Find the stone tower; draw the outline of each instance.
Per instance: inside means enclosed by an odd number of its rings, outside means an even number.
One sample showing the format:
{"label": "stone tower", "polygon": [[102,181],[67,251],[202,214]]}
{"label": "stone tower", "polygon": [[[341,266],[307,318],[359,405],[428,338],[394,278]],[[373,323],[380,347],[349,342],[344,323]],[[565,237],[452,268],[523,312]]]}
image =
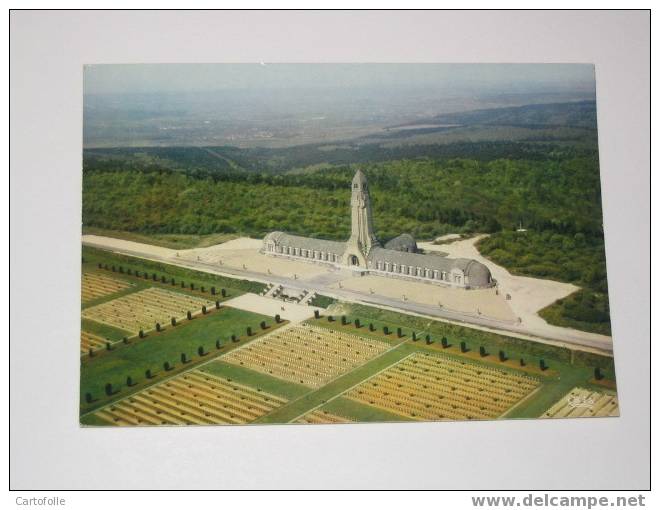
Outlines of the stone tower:
{"label": "stone tower", "polygon": [[358,169],[352,181],[351,210],[352,227],[351,236],[347,243],[347,247],[344,256],[344,264],[351,266],[356,266],[367,269],[367,257],[373,246],[379,246],[379,243],[374,234],[372,215],[367,182],[366,178],[362,171]]}

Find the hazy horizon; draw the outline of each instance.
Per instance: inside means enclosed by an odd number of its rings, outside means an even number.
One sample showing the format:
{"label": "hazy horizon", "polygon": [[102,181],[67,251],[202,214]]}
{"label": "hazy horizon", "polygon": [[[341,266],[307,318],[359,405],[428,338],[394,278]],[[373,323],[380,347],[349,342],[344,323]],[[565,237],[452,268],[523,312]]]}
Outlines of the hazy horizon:
{"label": "hazy horizon", "polygon": [[202,145],[281,146],[318,141],[345,140],[377,132],[390,126],[442,114],[487,108],[595,99],[594,65],[588,64],[265,64],[116,64],[88,65],[84,67],[84,146]]}
{"label": "hazy horizon", "polygon": [[439,87],[444,90],[464,91],[466,87],[471,90],[492,91],[502,91],[513,86],[513,90],[537,89],[586,90],[595,88],[594,66],[590,64],[281,64],[256,63],[252,64],[115,64],[85,65],[84,70],[85,94],[140,93],[152,93],[219,90],[228,89],[248,89],[337,87],[356,88],[414,88]]}

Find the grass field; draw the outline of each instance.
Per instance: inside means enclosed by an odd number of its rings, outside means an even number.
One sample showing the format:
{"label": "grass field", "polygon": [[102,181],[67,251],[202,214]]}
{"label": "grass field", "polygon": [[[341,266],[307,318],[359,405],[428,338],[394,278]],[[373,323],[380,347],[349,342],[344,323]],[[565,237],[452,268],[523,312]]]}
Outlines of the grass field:
{"label": "grass field", "polygon": [[610,392],[606,393],[575,387],[548,410],[541,415],[542,418],[566,418],[589,417],[608,417],[619,416],[619,411],[618,398]]}
{"label": "grass field", "polygon": [[[399,352],[408,353],[423,350],[442,353],[517,372],[523,372],[540,380],[542,386],[533,396],[517,405],[503,416],[510,418],[536,418],[574,387],[579,386],[599,391],[606,385],[615,387],[615,377],[612,358],[580,351],[572,352],[568,348],[555,347],[464,327],[420,318],[367,306],[342,303],[342,310],[346,315],[346,325],[342,325],[338,315],[333,323],[324,318],[309,321],[328,328],[353,330],[356,334],[397,341],[397,328],[401,327],[404,340],[408,340]],[[593,378],[595,366],[604,369],[604,379],[596,382]],[[356,330],[353,325],[354,318],[359,318],[364,326]],[[507,359],[503,363],[499,358],[499,349],[505,350]],[[450,347],[442,348],[441,337],[446,336]],[[480,345],[486,346],[487,356],[482,357],[479,352]],[[540,370],[539,362],[542,358],[547,365],[547,370]],[[463,340],[469,352],[461,352],[460,345]],[[425,343],[426,333],[431,335],[431,346]],[[385,336],[382,331],[383,326],[388,326],[390,333]],[[414,330],[418,339],[415,343],[410,341]],[[525,367],[519,366],[521,356],[525,361]],[[369,331],[369,323],[374,324],[374,332]]]}
{"label": "grass field", "polygon": [[[499,350],[504,350],[508,358],[513,359],[525,358],[527,365],[537,365],[540,360],[571,364],[571,362],[576,366],[599,367],[605,371],[606,378],[614,380],[614,363],[612,357],[581,351],[573,351],[569,348],[525,340],[477,329],[409,315],[404,313],[381,309],[370,306],[355,304],[340,303],[336,308],[352,323],[356,317],[364,324],[374,323],[377,331],[382,331],[382,325],[388,325],[391,331],[396,331],[395,327],[402,327],[405,335],[411,335],[413,330],[420,336],[430,334],[437,343],[445,336],[451,344],[457,345],[464,341],[473,352],[483,345],[489,353],[499,354]],[[336,315],[337,322],[332,323],[338,328],[340,315]],[[327,313],[332,314],[335,307],[333,307]]]}
{"label": "grass field", "polygon": [[103,297],[117,293],[131,286],[129,282],[122,280],[111,278],[107,276],[95,273],[83,273],[82,278],[82,287],[81,292],[82,302],[85,304]]}
{"label": "grass field", "polygon": [[348,421],[406,421],[406,418],[339,397],[341,393],[372,373],[385,367],[390,363],[401,358],[399,353],[393,353],[384,357],[373,360],[362,367],[336,379],[329,384],[319,389],[314,389],[252,370],[244,367],[226,363],[222,357],[200,367],[200,371],[228,379],[228,381],[246,385],[286,398],[289,402],[278,410],[259,419],[259,423],[279,423],[296,422],[303,415],[316,410],[326,411],[332,414],[341,416]]}
{"label": "grass field", "polygon": [[[370,331],[366,325],[356,331],[353,324],[342,325],[338,320],[330,323],[323,317],[317,321],[309,321],[330,332],[339,329],[345,329],[357,335],[387,343],[389,348],[356,368],[339,375],[320,387],[314,388],[242,366],[228,363],[223,359],[228,352],[218,352],[216,358],[200,366],[197,370],[223,379],[227,382],[239,384],[278,396],[288,402],[256,418],[253,423],[292,423],[321,422],[324,415],[328,414],[328,422],[387,422],[419,420],[422,415],[407,415],[394,407],[371,404],[367,401],[353,398],[351,393],[374,377],[382,377],[410,357],[427,354],[448,360],[452,366],[467,365],[477,372],[496,373],[508,380],[536,381],[526,390],[494,410],[482,410],[483,414],[465,414],[462,418],[489,419],[498,417],[517,418],[537,418],[576,386],[602,392],[603,387],[589,382],[593,379],[593,371],[590,367],[572,365],[548,359],[549,369],[542,371],[538,368],[526,371],[512,360],[500,361],[497,356],[489,355],[482,358],[475,350],[464,353],[455,345],[444,349],[436,340],[428,346],[422,336],[413,342],[411,330],[403,332],[399,339],[394,324],[390,324],[390,334],[384,335],[382,331]],[[98,422],[88,414],[82,422],[91,425]],[[213,315],[202,319],[194,319],[200,324],[204,321],[213,321]],[[447,414],[445,419],[461,419]],[[415,385],[408,390],[420,392]],[[235,349],[238,345],[231,344],[226,347]],[[456,383],[457,391],[461,391],[460,384]],[[160,375],[167,376],[161,369]]]}
{"label": "grass field", "polygon": [[346,393],[345,397],[383,409],[396,414],[418,420],[464,420],[497,418],[532,392],[538,386],[538,380],[506,370],[498,370],[477,363],[460,360],[447,356],[419,352],[409,356]]}
{"label": "grass field", "polygon": [[131,336],[131,332],[119,329],[109,325],[82,318],[81,321],[81,331],[90,333],[100,337],[107,341],[114,342],[122,340],[125,337]]}
{"label": "grass field", "polygon": [[210,309],[214,306],[214,302],[206,298],[191,295],[172,290],[155,287],[151,287],[83,310],[82,314],[83,318],[131,332],[135,335],[142,331],[148,331],[156,329],[156,325],[165,326],[173,319],[180,321],[184,319],[187,313],[195,315],[205,308]]}
{"label": "grass field", "polygon": [[325,424],[348,423],[352,422],[352,420],[341,416],[335,415],[325,410],[320,409],[320,410],[311,411],[300,418],[293,423],[320,424]]}
{"label": "grass field", "polygon": [[[114,350],[101,352],[92,358],[86,357],[81,366],[81,405],[84,412],[114,399],[122,397],[121,393],[149,385],[163,378],[193,367],[202,362],[209,361],[213,357],[230,350],[247,340],[246,329],[249,325],[252,329],[254,338],[263,333],[259,328],[260,321],[266,321],[271,332],[275,326],[272,318],[223,306],[220,310],[211,311],[208,315],[196,317],[191,321],[185,321],[160,333],[153,332],[143,339],[134,339],[128,345],[118,344]],[[112,384],[113,390],[120,392],[108,397],[105,392],[106,383]],[[92,404],[85,402],[85,395],[89,391],[95,400]],[[128,389],[126,382],[129,375],[137,386]],[[191,362],[184,364],[180,361],[182,352]],[[230,341],[232,333],[241,338],[239,342]],[[151,370],[153,379],[148,379],[145,374],[146,370]],[[204,356],[198,356],[198,347],[203,347]],[[169,363],[172,369],[168,371],[163,367],[165,362]],[[216,347],[216,340],[220,340],[222,347],[219,351]]]}
{"label": "grass field", "polygon": [[81,331],[81,355],[84,355],[88,353],[90,349],[96,350],[105,348],[108,341],[104,338],[87,332],[85,331]]}
{"label": "grass field", "polygon": [[[156,288],[172,291],[211,302],[218,301],[222,302],[240,295],[247,291],[261,291],[266,287],[261,284],[244,280],[218,277],[165,264],[160,264],[131,257],[127,257],[83,246],[82,278],[88,277],[110,279],[117,282],[122,282],[122,289],[117,292],[100,296],[82,303],[83,315],[85,310],[105,304],[119,298],[123,298],[147,289]],[[121,328],[116,324],[104,323],[82,317],[80,330],[100,337],[107,341],[114,342],[134,336],[137,332]],[[211,294],[211,287],[216,287],[216,295]],[[157,273],[157,280],[153,279],[153,273]],[[171,283],[174,278],[175,286]],[[225,296],[221,293],[224,288]],[[165,284],[161,281],[165,277]],[[120,266],[123,272],[119,272]]]}
{"label": "grass field", "polygon": [[326,296],[325,295],[317,294],[310,302],[311,305],[317,307],[326,308],[337,302],[337,299]]}
{"label": "grass field", "polygon": [[[84,309],[99,305],[118,298],[126,296],[143,289],[149,287],[149,282],[145,282],[141,279],[126,277],[123,275],[113,273],[109,271],[100,270],[96,268],[87,267],[85,271],[81,276],[83,289],[81,293],[81,308]],[[84,290],[85,280],[91,278],[101,278],[110,279],[116,282],[120,282],[123,287],[115,292],[98,295],[90,299],[85,299],[85,292]]]}
{"label": "grass field", "polygon": [[306,324],[281,330],[239,349],[224,357],[226,362],[242,366],[283,379],[315,388],[322,386],[337,376],[355,368],[372,358],[382,353],[390,347],[387,343],[373,340],[369,341],[357,335],[347,332],[337,332]]}
{"label": "grass field", "polygon": [[[88,342],[112,341],[111,350],[101,347],[91,358],[86,355],[81,358],[81,423],[88,425],[143,425],[152,424],[405,422],[426,419],[536,418],[547,412],[577,387],[594,394],[616,395],[612,358],[518,339],[484,331],[365,306],[333,302],[324,316],[280,330],[273,318],[224,306],[166,328],[161,332],[151,331],[143,340],[111,325],[83,319],[82,326]],[[185,294],[191,298],[224,300],[220,294],[210,297],[210,286],[227,289],[225,298],[234,297],[257,285],[252,282],[222,278],[221,285],[210,275],[167,266],[85,249],[83,271],[131,283],[119,292],[93,299],[83,310],[135,295],[153,287]],[[240,394],[236,403],[264,392],[279,400],[269,409],[229,408],[234,390]],[[450,401],[457,395],[463,399],[456,409],[430,401],[427,392]],[[410,360],[441,359],[441,365],[418,369]],[[597,366],[606,377],[596,382],[593,374]],[[131,275],[117,272],[119,265],[133,270]],[[483,374],[494,374],[495,383],[482,380]],[[440,379],[427,380],[426,368]],[[193,382],[184,379],[189,373],[198,377]],[[362,348],[368,345],[377,346],[372,352]],[[260,321],[266,321],[268,328],[262,331]],[[135,277],[135,269],[148,275]],[[396,374],[403,367],[407,377]],[[232,333],[239,337],[237,342],[231,342]],[[254,334],[245,335],[248,325]],[[399,390],[396,400],[388,398]],[[380,385],[374,394],[373,383]]]}
{"label": "grass field", "polygon": [[303,386],[298,384],[277,379],[271,376],[250,370],[239,366],[228,364],[221,357],[216,360],[200,367],[200,371],[204,372],[233,381],[250,386],[262,389],[267,392],[279,395],[289,400],[293,400],[309,392],[309,388]]}
{"label": "grass field", "polygon": [[242,385],[197,370],[193,370],[155,385],[96,411],[93,416],[114,425],[197,425],[220,424],[242,424],[251,422],[285,403],[285,399],[254,388]]}

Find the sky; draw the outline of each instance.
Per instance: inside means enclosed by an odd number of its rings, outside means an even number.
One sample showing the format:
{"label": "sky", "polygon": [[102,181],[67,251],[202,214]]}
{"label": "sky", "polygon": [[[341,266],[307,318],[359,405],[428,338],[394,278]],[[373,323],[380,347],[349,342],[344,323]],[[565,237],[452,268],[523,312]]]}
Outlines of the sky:
{"label": "sky", "polygon": [[397,90],[434,88],[446,92],[517,93],[545,91],[595,91],[594,65],[588,64],[279,64],[258,63],[254,64],[126,64],[88,65],[84,67],[84,94],[131,94],[233,90],[286,89],[316,89],[329,88]]}

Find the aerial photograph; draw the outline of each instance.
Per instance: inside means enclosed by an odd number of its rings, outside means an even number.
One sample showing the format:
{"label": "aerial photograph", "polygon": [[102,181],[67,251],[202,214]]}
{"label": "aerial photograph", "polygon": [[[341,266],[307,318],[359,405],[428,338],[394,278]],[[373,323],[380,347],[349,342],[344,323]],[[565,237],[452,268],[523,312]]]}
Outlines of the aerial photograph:
{"label": "aerial photograph", "polygon": [[87,64],[83,70],[81,309],[80,352],[80,400],[80,424],[85,427],[264,424],[349,424],[353,423],[619,417],[609,304],[599,166],[595,68],[589,64],[285,64],[258,62],[251,64]]}

